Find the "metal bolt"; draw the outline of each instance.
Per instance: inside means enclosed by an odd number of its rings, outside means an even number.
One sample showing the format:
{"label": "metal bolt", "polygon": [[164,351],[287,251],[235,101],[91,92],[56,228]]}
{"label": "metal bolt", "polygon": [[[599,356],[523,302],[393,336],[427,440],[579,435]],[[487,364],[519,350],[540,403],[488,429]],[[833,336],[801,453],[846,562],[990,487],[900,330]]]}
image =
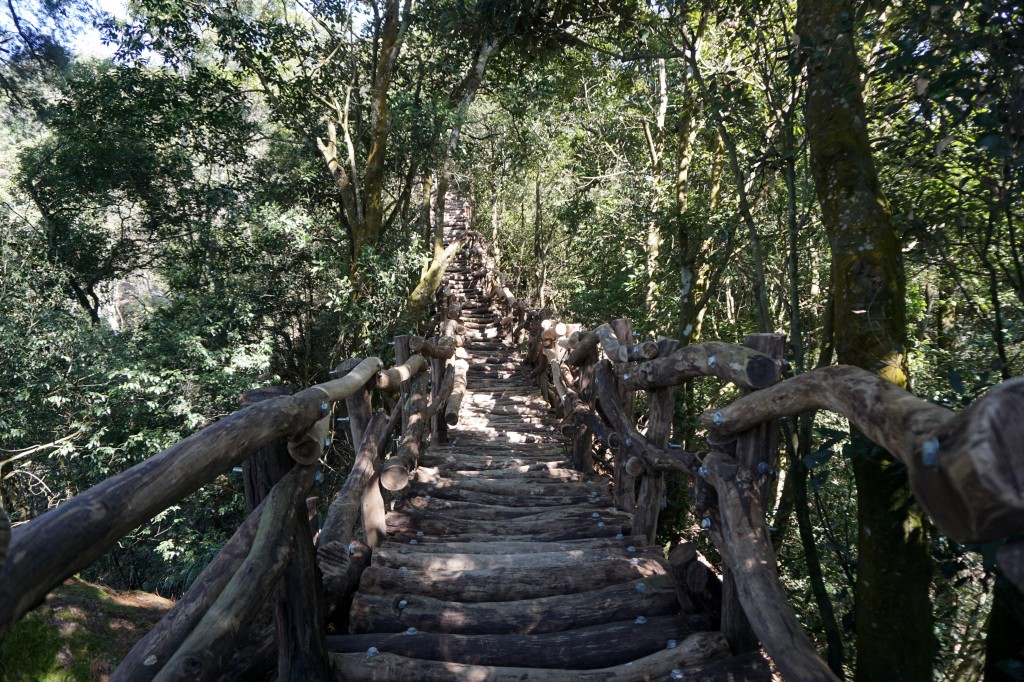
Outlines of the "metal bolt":
{"label": "metal bolt", "polygon": [[337,376],[338,372],[338,370],[336,369],[331,369],[333,370],[329,370],[328,373],[331,376]]}
{"label": "metal bolt", "polygon": [[922,460],[924,465],[929,468],[936,469],[939,467],[938,456],[940,445],[938,439],[934,438],[925,441],[922,445]]}
{"label": "metal bolt", "polygon": [[626,437],[625,442],[626,447],[631,447],[633,444],[633,439],[630,437]]}
{"label": "metal bolt", "polygon": [[409,627],[405,632],[406,635],[414,635],[418,632],[417,631],[415,627]]}
{"label": "metal bolt", "polygon": [[627,372],[623,374],[623,379],[624,381],[628,381],[630,378],[630,373]]}
{"label": "metal bolt", "polygon": [[369,647],[366,653],[367,658],[372,658],[378,655],[379,654],[379,650],[375,647]]}
{"label": "metal bolt", "polygon": [[639,559],[635,557],[631,557],[629,561],[631,565],[635,565],[633,566],[639,565]]}
{"label": "metal bolt", "polygon": [[314,473],[314,481],[317,485],[321,484],[324,480],[324,475],[322,471],[319,470]]}
{"label": "metal bolt", "polygon": [[722,426],[724,423],[724,416],[720,411],[716,411],[712,416],[712,421],[714,425],[718,426]]}
{"label": "metal bolt", "polygon": [[759,462],[757,468],[758,472],[763,475],[771,472],[771,468],[767,462]]}
{"label": "metal bolt", "polygon": [[609,513],[613,513],[617,512],[617,508],[614,506],[612,506],[607,509],[607,510]]}
{"label": "metal bolt", "polygon": [[422,531],[417,531],[416,534],[417,537],[422,537],[424,536],[424,532]]}
{"label": "metal bolt", "polygon": [[699,466],[697,472],[699,476],[703,477],[707,477],[709,472],[708,467],[704,465],[700,465],[702,466]]}
{"label": "metal bolt", "polygon": [[627,548],[627,552],[632,553],[636,552],[636,548],[633,546],[628,546]]}
{"label": "metal bolt", "polygon": [[671,649],[672,649],[676,648],[678,644],[676,640],[672,639],[671,639],[667,641],[666,648]]}
{"label": "metal bolt", "polygon": [[398,568],[398,571],[401,573],[406,573],[408,569],[404,566],[402,566]]}
{"label": "metal bolt", "polygon": [[600,518],[600,513],[598,512],[593,512],[592,515],[593,518]]}
{"label": "metal bolt", "polygon": [[332,443],[332,439],[330,436],[326,436],[324,442],[324,447],[326,448],[330,448]]}
{"label": "metal bolt", "polygon": [[411,539],[409,542],[410,545],[414,545],[418,544],[418,541],[415,539]]}
{"label": "metal bolt", "polygon": [[350,417],[338,417],[340,418],[336,418],[336,423],[348,423],[352,420],[351,419]]}
{"label": "metal bolt", "polygon": [[716,367],[718,363],[717,364],[717,359],[716,355],[713,354],[708,357],[707,362],[708,366],[712,368]]}
{"label": "metal bolt", "polygon": [[606,526],[605,522],[601,521],[596,525],[600,528],[604,528]]}
{"label": "metal bolt", "polygon": [[681,670],[677,669],[673,669],[670,674],[671,679],[676,680],[680,680],[684,679],[684,674]]}
{"label": "metal bolt", "polygon": [[712,526],[712,519],[709,517],[704,517],[701,522],[701,527],[704,529],[710,529]]}
{"label": "metal bolt", "polygon": [[320,410],[320,416],[322,417],[327,415],[330,409],[330,404],[326,401],[321,403]]}
{"label": "metal bolt", "polygon": [[634,622],[637,624],[645,624],[647,621],[646,617],[642,616],[637,616]]}
{"label": "metal bolt", "polygon": [[615,539],[619,541],[624,540],[624,536],[622,533],[618,533],[617,535],[616,533]]}
{"label": "metal bolt", "polygon": [[399,609],[405,609],[408,605],[408,601],[403,599],[399,601],[397,605]]}
{"label": "metal bolt", "polygon": [[641,593],[646,591],[647,587],[645,583],[641,582],[640,582],[635,585],[635,587],[636,591],[641,592]]}
{"label": "metal bolt", "polygon": [[356,552],[356,547],[354,544],[350,544],[347,550],[349,555],[354,555]]}

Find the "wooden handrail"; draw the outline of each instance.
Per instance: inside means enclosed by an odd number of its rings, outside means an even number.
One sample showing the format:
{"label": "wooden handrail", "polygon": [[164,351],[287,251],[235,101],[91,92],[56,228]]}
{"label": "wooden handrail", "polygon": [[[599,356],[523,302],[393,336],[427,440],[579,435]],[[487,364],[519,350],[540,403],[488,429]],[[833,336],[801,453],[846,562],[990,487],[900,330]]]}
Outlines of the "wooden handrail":
{"label": "wooden handrail", "polygon": [[293,395],[279,397],[246,407],[125,471],[102,482],[35,519],[13,530],[7,558],[0,570],[0,639],[4,638],[16,621],[65,579],[90,564],[130,531],[239,463],[253,451],[276,439],[303,432],[327,413],[331,402],[342,400],[367,382],[381,364],[379,358],[367,358],[346,377],[310,387]]}
{"label": "wooden handrail", "polygon": [[875,374],[858,368],[840,365],[814,370],[743,398],[723,408],[706,411],[701,418],[703,425],[728,435],[770,418],[794,415],[811,410],[826,409],[844,415],[869,438],[890,452],[907,467],[913,494],[942,532],[959,543],[984,543],[1024,534],[1024,487],[1018,474],[1024,467],[1024,453],[1019,446],[1024,439],[1024,377],[1001,383],[958,414],[920,399]]}

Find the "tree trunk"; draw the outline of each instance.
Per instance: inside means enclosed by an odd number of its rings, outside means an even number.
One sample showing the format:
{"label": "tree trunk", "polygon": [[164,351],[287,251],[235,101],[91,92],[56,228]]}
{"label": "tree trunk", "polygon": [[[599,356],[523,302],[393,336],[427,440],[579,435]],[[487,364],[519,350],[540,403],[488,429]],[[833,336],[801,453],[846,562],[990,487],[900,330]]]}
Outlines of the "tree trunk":
{"label": "tree trunk", "polygon": [[[905,276],[898,237],[893,229],[887,203],[879,187],[868,140],[858,58],[852,34],[856,6],[852,0],[800,0],[798,7],[799,38],[808,58],[808,91],[805,114],[811,152],[811,168],[832,250],[834,336],[839,362],[875,371],[900,386],[906,386]],[[857,634],[856,680],[902,679],[931,680],[935,646],[929,590],[932,569],[922,515],[912,504],[905,474],[889,455],[854,433],[853,462],[858,498],[859,543],[855,611]]]}

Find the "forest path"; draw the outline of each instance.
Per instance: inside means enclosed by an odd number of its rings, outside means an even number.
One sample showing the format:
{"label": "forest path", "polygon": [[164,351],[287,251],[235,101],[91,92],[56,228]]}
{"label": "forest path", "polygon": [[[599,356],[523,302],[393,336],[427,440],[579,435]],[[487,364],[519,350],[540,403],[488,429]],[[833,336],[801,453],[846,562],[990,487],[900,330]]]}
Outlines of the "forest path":
{"label": "forest path", "polygon": [[[608,480],[572,470],[551,415],[534,382],[520,368],[518,352],[499,339],[497,315],[471,276],[481,265],[466,248],[449,271],[447,285],[463,296],[464,347],[469,354],[468,390],[448,443],[430,446],[403,495],[387,515],[388,541],[373,550],[372,564],[364,572],[350,611],[350,634],[329,637],[334,667],[352,680],[531,680],[770,679],[761,656],[730,657],[723,635],[711,631],[707,615],[681,612],[669,566],[660,547],[648,546],[644,537],[631,535],[631,513],[614,508]],[[449,236],[460,228],[457,218],[449,226]]]}

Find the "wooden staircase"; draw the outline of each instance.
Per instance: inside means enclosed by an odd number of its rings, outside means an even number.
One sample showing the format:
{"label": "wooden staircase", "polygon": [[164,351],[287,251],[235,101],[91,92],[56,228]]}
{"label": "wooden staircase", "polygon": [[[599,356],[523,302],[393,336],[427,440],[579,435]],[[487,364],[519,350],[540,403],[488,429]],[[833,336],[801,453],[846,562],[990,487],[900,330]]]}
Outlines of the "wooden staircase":
{"label": "wooden staircase", "polygon": [[[499,338],[498,317],[470,274],[481,265],[466,248],[449,271],[447,285],[463,297],[464,347],[469,355],[468,390],[448,443],[432,445],[422,458],[412,480],[387,516],[388,541],[373,550],[372,564],[364,571],[350,610],[349,634],[327,637],[333,666],[351,680],[681,680],[770,679],[766,663],[758,653],[733,658],[721,633],[712,630],[708,615],[681,612],[675,580],[660,548],[631,533],[631,512],[614,508],[607,479],[572,471],[551,415],[536,386],[520,368],[518,353]],[[460,201],[450,199],[449,240],[465,229]]]}

